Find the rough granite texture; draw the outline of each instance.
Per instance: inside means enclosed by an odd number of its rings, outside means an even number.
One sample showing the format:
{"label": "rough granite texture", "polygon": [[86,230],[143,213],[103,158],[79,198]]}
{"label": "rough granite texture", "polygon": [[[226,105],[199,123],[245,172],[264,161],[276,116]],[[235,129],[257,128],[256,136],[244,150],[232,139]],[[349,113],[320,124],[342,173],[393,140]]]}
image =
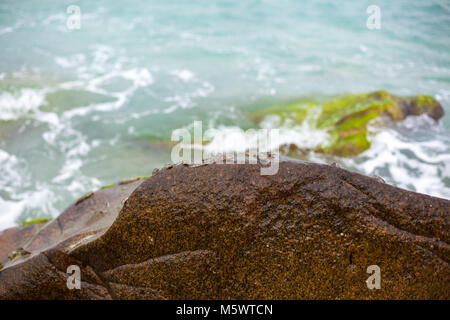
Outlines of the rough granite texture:
{"label": "rough granite texture", "polygon": [[[260,165],[212,164],[197,166],[177,165],[157,172],[151,178],[98,191],[64,211],[59,218],[46,225],[26,244],[16,243],[32,253],[6,263],[0,273],[0,297],[7,299],[396,299],[450,299],[450,228],[450,201],[402,190],[365,176],[332,166],[282,160],[278,174],[271,176],[260,176]],[[66,268],[74,263],[81,267],[81,290],[68,290]],[[368,290],[366,268],[377,264],[381,270],[381,290]]]}

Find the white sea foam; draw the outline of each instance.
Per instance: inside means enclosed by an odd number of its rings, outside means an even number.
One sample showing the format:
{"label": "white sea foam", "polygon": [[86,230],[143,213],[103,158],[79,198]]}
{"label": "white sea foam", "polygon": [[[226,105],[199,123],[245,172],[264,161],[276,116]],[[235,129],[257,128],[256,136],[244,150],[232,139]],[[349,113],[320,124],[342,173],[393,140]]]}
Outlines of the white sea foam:
{"label": "white sea foam", "polygon": [[23,184],[22,177],[20,170],[19,170],[21,162],[16,156],[10,154],[5,151],[0,149],[0,175],[2,178],[0,181],[0,190],[10,193],[12,191],[17,187],[19,187]]}
{"label": "white sea foam", "polygon": [[41,105],[45,104],[45,90],[28,89],[30,88],[23,88],[16,92],[4,92],[0,94],[0,120],[16,120],[31,112],[36,112]]}
{"label": "white sea foam", "polygon": [[[25,210],[27,202],[24,198],[27,193],[23,191],[23,188],[27,187],[28,183],[27,183],[22,165],[24,161],[20,161],[16,156],[10,154],[5,151],[0,149],[0,178],[0,190],[7,193],[10,197],[6,199],[0,195],[0,227],[10,227],[15,225],[15,219]],[[22,190],[19,192],[16,190]]]}
{"label": "white sea foam", "polygon": [[81,54],[75,54],[75,55],[68,57],[60,57],[58,56],[54,59],[57,64],[58,65],[64,68],[71,68],[78,67],[85,62],[86,58],[85,55]]}
{"label": "white sea foam", "polygon": [[144,87],[149,85],[153,83],[153,79],[149,71],[145,68],[136,68],[134,69],[128,70],[121,73],[122,76],[126,79],[132,80],[134,85],[137,87]]}
{"label": "white sea foam", "polygon": [[[300,148],[305,149],[313,149],[322,144],[328,143],[329,135],[326,131],[313,128],[307,120],[300,125],[294,126],[287,124],[279,127],[280,119],[276,116],[268,117],[261,123],[261,129],[270,134],[270,129],[277,129],[277,134],[270,135],[268,143],[268,149],[275,150],[287,145],[296,145]],[[221,126],[216,129],[211,131],[210,141],[206,147],[206,150],[211,153],[215,153],[233,151],[241,152],[250,149],[258,149],[258,130],[251,130],[245,131],[238,127],[229,127]]]}
{"label": "white sea foam", "polygon": [[[436,126],[431,119],[426,116],[410,117],[401,123],[397,124],[396,128],[388,128],[370,127],[371,135],[371,148],[359,156],[353,159],[344,159],[343,163],[349,168],[353,168],[367,175],[378,175],[383,177],[387,182],[405,189],[444,198],[450,199],[450,188],[443,183],[445,178],[450,179],[450,140],[440,135],[440,129],[431,127]],[[411,137],[414,133],[423,137],[419,141]],[[408,130],[409,134],[401,134],[401,130]],[[424,140],[425,131],[428,131],[428,137]]]}
{"label": "white sea foam", "polygon": [[[153,84],[154,80],[151,73],[145,68],[134,68],[126,70],[114,69],[104,74],[84,80],[73,81],[62,83],[59,87],[62,89],[80,89],[112,97],[116,99],[115,101],[111,102],[92,104],[72,109],[64,112],[63,117],[65,119],[69,119],[77,116],[82,117],[96,111],[103,112],[107,112],[120,109],[125,103],[134,93],[138,88],[145,87]],[[109,80],[115,78],[122,78],[131,81],[130,85],[122,91],[117,91],[113,92],[103,89],[102,85]],[[119,124],[124,119],[117,119]]]}
{"label": "white sea foam", "polygon": [[[8,195],[7,199],[0,192],[0,227],[3,228],[11,227],[17,224],[19,216],[30,213],[56,217],[60,212],[61,208],[58,202],[62,200],[63,194],[68,192],[76,196],[78,196],[90,189],[98,188],[101,184],[98,179],[84,176],[80,171],[83,161],[74,154],[68,157],[58,175],[49,183],[42,181],[30,179],[30,172],[28,171],[26,162],[18,157],[0,149],[0,185],[0,190]],[[70,150],[83,149],[78,152],[84,154],[86,151],[81,143],[81,147]]]}
{"label": "white sea foam", "polygon": [[195,76],[195,74],[188,70],[185,69],[181,70],[173,70],[170,74],[174,75],[175,76],[181,80],[185,82],[188,82],[192,80]]}
{"label": "white sea foam", "polygon": [[215,91],[215,87],[208,82],[204,81],[197,88],[190,92],[186,92],[182,94],[177,94],[173,96],[165,98],[164,99],[165,102],[171,102],[172,105],[165,109],[163,113],[169,114],[180,108],[183,109],[188,109],[196,106],[196,104],[193,100],[197,98],[206,97]]}
{"label": "white sea foam", "polygon": [[11,27],[7,27],[0,29],[0,35],[12,32],[14,29]]}

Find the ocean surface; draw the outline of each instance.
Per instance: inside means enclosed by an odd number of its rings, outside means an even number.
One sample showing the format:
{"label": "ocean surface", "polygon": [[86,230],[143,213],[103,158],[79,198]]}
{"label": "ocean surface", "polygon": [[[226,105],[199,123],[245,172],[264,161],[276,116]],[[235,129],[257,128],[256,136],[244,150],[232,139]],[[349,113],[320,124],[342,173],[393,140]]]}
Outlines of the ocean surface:
{"label": "ocean surface", "polygon": [[[35,218],[54,217],[84,193],[129,177],[151,174],[152,170],[170,162],[170,149],[166,142],[176,128],[189,128],[194,120],[202,120],[205,128],[217,128],[224,134],[216,136],[213,144],[231,151],[239,139],[239,128],[248,129],[247,111],[302,97],[326,97],[338,94],[367,92],[383,89],[399,95],[428,94],[438,99],[446,112],[438,124],[425,117],[411,117],[400,123],[371,128],[372,147],[357,157],[346,159],[328,157],[313,153],[305,155],[306,160],[326,163],[337,162],[349,169],[369,175],[380,175],[388,183],[405,189],[450,199],[450,0],[309,1],[279,0],[219,1],[177,1],[163,0],[141,1],[58,1],[0,0],[0,229]],[[282,141],[306,147],[323,139],[322,135],[302,127],[283,131]],[[367,6],[378,5],[381,13],[381,29],[367,29]],[[68,29],[69,5],[77,5],[81,12],[81,29]]]}

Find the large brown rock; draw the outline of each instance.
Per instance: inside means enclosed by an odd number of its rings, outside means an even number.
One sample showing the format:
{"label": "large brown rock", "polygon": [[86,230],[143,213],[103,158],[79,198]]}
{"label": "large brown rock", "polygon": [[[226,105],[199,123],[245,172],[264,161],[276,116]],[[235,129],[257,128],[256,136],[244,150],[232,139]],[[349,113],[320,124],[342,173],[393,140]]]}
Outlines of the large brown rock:
{"label": "large brown rock", "polygon": [[[56,220],[42,228],[23,249],[32,253],[6,263],[0,273],[0,296],[9,299],[33,298],[56,299],[201,299],[450,299],[449,243],[450,201],[402,190],[368,177],[331,166],[289,160],[281,162],[278,174],[271,176],[260,176],[260,165],[240,164],[210,164],[196,167],[179,165],[159,171],[149,179],[99,191],[76,205],[71,206]],[[81,290],[69,290],[66,285],[67,267],[73,263],[81,267]],[[366,280],[370,275],[366,272],[369,265],[379,265],[381,272],[381,289],[367,289]]]}

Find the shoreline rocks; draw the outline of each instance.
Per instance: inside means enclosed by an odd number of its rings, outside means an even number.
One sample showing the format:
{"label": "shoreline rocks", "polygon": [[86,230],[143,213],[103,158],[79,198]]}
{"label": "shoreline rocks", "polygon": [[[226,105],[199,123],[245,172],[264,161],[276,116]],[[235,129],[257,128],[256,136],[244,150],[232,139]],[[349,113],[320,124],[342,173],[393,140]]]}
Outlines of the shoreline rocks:
{"label": "shoreline rocks", "polygon": [[[278,126],[293,126],[300,125],[306,122],[311,129],[325,131],[329,136],[328,142],[318,147],[313,151],[343,157],[355,156],[370,148],[370,142],[367,136],[367,126],[370,121],[386,116],[394,121],[400,121],[409,116],[427,115],[437,122],[444,115],[444,110],[437,100],[430,96],[420,95],[409,97],[403,97],[392,94],[384,90],[380,90],[371,93],[343,95],[328,101],[301,100],[289,103],[268,107],[250,114],[249,117],[254,123],[258,124],[268,117],[274,117],[279,120]],[[295,145],[288,145],[282,148],[290,150],[286,154],[294,156],[300,149]]]}
{"label": "shoreline rocks", "polygon": [[[371,178],[333,166],[282,159],[278,174],[271,176],[260,176],[260,164],[212,164],[196,167],[177,165],[158,171],[151,177],[100,190],[67,209],[56,219],[47,223],[27,242],[13,242],[29,253],[9,262],[0,256],[3,267],[0,271],[0,296],[4,299],[449,299],[450,261],[450,201],[399,189]],[[66,271],[71,264],[81,269],[81,290],[67,288],[66,281],[70,275]],[[366,269],[375,264],[381,269],[381,289],[368,289],[366,282],[370,275]],[[4,238],[6,230],[0,233],[0,244]]]}

